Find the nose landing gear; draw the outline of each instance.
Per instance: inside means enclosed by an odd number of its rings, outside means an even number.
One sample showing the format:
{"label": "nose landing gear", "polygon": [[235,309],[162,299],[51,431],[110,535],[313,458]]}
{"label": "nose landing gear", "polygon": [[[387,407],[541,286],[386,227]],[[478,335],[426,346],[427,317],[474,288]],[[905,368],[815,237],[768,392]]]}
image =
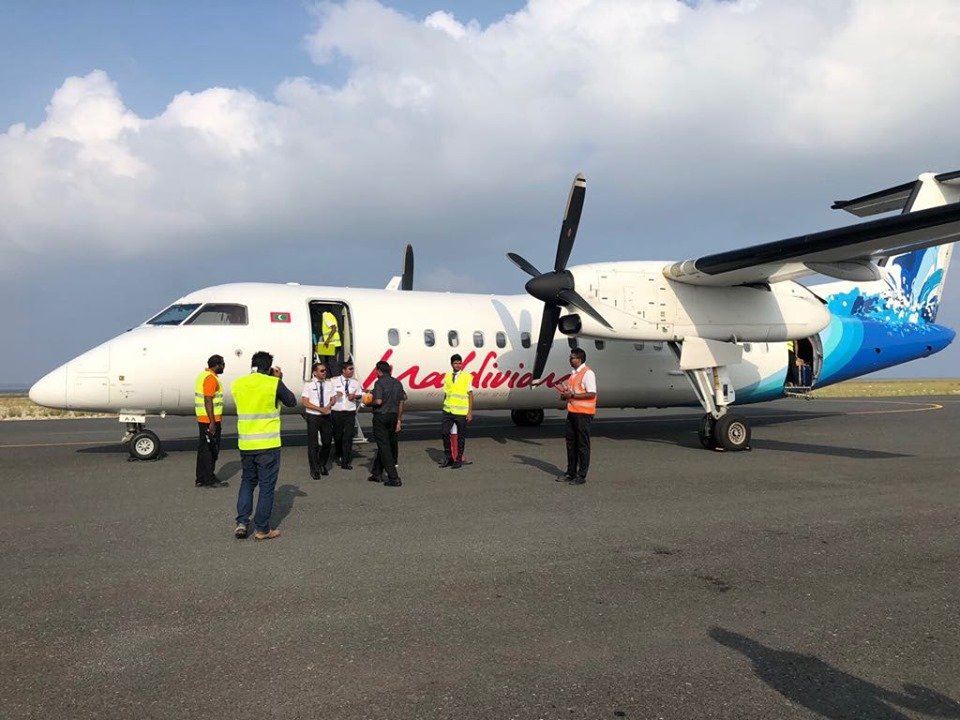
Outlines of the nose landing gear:
{"label": "nose landing gear", "polygon": [[145,428],[145,416],[120,415],[120,420],[126,424],[126,432],[121,441],[127,448],[130,454],[129,461],[146,461],[159,459],[161,455],[161,442],[157,434]]}

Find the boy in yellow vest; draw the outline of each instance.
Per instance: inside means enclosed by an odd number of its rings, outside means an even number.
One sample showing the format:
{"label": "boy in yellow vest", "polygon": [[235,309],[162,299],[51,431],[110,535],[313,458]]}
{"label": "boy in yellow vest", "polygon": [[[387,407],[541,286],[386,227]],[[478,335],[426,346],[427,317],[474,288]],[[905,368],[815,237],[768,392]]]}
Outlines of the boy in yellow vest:
{"label": "boy in yellow vest", "polygon": [[[444,390],[445,394],[441,427],[444,451],[444,460],[439,466],[444,468],[449,467],[455,469],[462,467],[468,423],[472,421],[473,392],[472,387],[473,377],[471,373],[462,371],[462,358],[458,353],[450,357],[452,371],[444,375]],[[456,426],[457,446],[456,460],[453,458],[451,432]]]}

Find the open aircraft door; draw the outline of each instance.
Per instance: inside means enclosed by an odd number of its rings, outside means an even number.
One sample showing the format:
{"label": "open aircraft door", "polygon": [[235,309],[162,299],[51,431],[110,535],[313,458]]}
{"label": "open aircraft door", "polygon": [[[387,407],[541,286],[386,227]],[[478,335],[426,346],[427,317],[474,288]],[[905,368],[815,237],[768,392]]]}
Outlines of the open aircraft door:
{"label": "open aircraft door", "polygon": [[[312,376],[312,362],[328,360],[335,366],[329,377],[339,373],[339,367],[344,360],[352,358],[355,350],[353,324],[349,308],[345,302],[334,300],[311,300],[309,304],[311,333],[308,356],[312,360],[304,365],[304,380],[308,381]],[[318,345],[329,333],[324,332],[325,327],[324,318],[326,314],[332,315],[337,325],[337,333],[331,347],[332,353],[328,354],[318,352]],[[337,339],[340,344],[335,345]]]}

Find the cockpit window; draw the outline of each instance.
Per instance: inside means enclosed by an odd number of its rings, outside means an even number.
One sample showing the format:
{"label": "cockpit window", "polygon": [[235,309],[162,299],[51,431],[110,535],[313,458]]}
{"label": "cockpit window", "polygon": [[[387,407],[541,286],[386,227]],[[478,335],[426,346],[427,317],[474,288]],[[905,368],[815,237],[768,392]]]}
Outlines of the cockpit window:
{"label": "cockpit window", "polygon": [[247,307],[240,305],[207,303],[185,324],[192,325],[247,325]]}
{"label": "cockpit window", "polygon": [[188,304],[176,304],[169,307],[147,321],[147,324],[156,325],[179,325],[199,307],[199,303],[190,303]]}

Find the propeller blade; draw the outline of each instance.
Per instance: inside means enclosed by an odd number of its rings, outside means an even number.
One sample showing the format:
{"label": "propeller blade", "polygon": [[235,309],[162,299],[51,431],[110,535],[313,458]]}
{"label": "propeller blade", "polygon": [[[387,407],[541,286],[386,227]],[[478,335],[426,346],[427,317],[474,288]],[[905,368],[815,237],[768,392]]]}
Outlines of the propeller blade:
{"label": "propeller blade", "polygon": [[534,367],[532,372],[534,381],[542,377],[557,328],[561,310],[560,306],[545,302],[536,351]]}
{"label": "propeller blade", "polygon": [[585,197],[586,180],[583,174],[577,174],[573,182],[568,199],[564,220],[562,224],[558,244],[554,270],[558,272],[565,269],[572,250],[580,220]]}
{"label": "propeller blade", "polygon": [[516,253],[508,252],[507,257],[519,268],[533,277],[537,277],[541,275],[540,271],[536,269],[533,265]]}
{"label": "propeller blade", "polygon": [[581,296],[575,290],[569,289],[563,289],[557,295],[558,298],[572,305],[581,311],[589,315],[597,321],[609,329],[613,330],[612,325],[606,320]]}
{"label": "propeller blade", "polygon": [[408,244],[405,249],[400,287],[400,290],[408,291],[413,289],[414,257],[412,245]]}

